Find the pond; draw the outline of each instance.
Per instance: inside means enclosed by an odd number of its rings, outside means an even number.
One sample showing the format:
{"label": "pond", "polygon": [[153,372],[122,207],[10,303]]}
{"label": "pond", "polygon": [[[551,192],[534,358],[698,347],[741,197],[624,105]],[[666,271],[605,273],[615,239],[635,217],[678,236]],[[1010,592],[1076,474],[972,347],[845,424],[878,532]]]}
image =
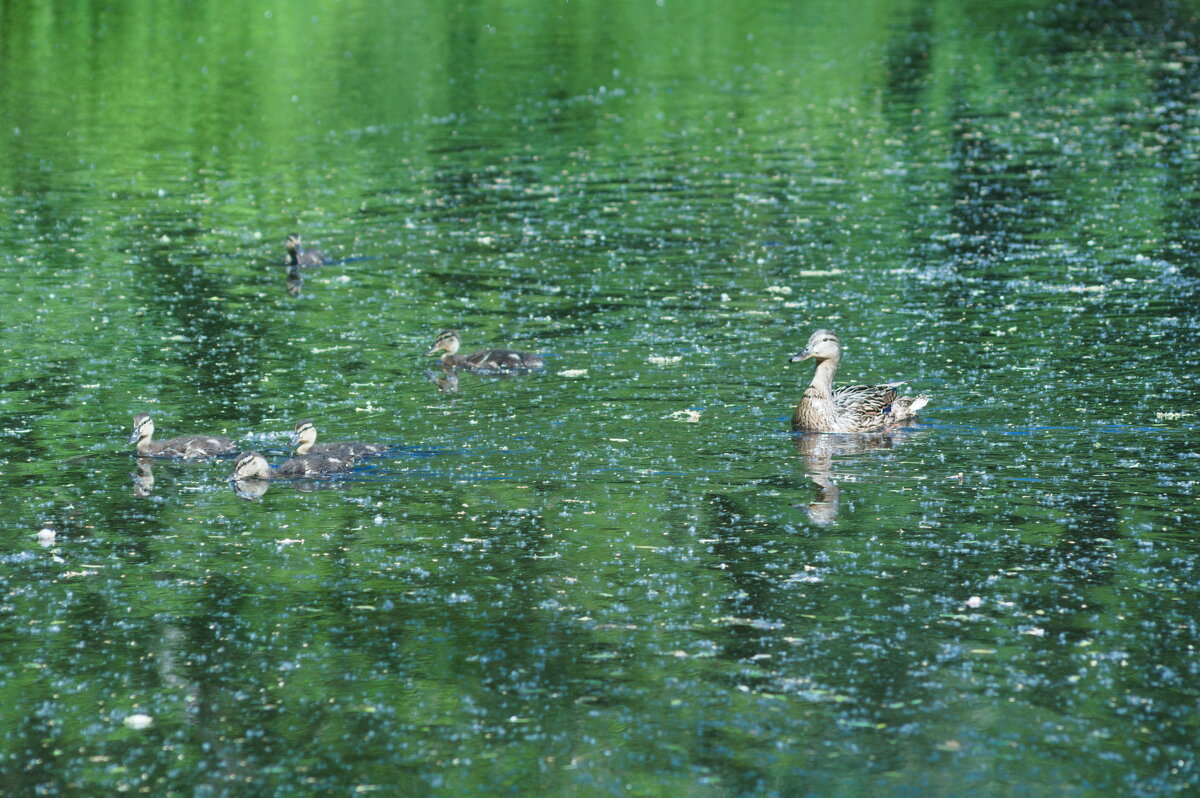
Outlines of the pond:
{"label": "pond", "polygon": [[[0,511],[0,792],[7,794],[300,795],[353,793],[479,795],[1170,795],[1197,791],[1200,593],[1196,376],[1200,368],[1200,7],[1196,3],[894,2],[358,2],[257,0],[233,7],[38,2],[0,5],[0,482],[8,498]],[[819,327],[841,336],[840,383],[900,381],[931,398],[917,425],[884,435],[792,435],[787,420],[813,374],[812,361],[788,363]],[[205,432],[283,463],[296,422],[311,418],[323,440],[374,441],[391,447],[337,478],[232,485],[233,455],[189,462],[137,458],[129,440],[134,413],[152,414],[159,439]],[[545,367],[518,374],[446,372],[426,352],[443,329],[459,331],[465,352],[499,345],[542,355]],[[293,232],[331,261],[289,278],[283,241]]]}

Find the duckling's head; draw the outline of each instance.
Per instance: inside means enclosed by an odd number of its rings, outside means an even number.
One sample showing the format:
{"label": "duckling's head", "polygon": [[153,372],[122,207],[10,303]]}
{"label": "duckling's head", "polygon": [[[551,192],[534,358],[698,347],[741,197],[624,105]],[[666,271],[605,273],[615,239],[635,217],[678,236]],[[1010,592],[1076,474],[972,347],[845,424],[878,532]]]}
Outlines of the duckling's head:
{"label": "duckling's head", "polygon": [[286,249],[290,253],[295,253],[300,249],[301,243],[301,235],[293,233],[288,235],[285,242]]}
{"label": "duckling's head", "polygon": [[840,358],[841,354],[840,340],[832,330],[822,329],[812,333],[803,351],[792,356],[788,362],[797,362],[812,358],[820,361]]}
{"label": "duckling's head", "polygon": [[297,451],[302,454],[315,443],[317,436],[317,432],[315,427],[311,421],[307,420],[303,420],[296,424],[295,431],[288,445],[293,446],[301,445]]}
{"label": "duckling's head", "polygon": [[154,424],[149,414],[143,413],[139,413],[134,416],[133,421],[132,433],[129,442],[131,444],[136,444],[142,440],[151,438],[154,432]]}
{"label": "duckling's head", "polygon": [[430,356],[437,354],[439,350],[444,351],[449,355],[453,355],[457,353],[461,345],[461,341],[457,332],[453,330],[445,330],[438,335],[433,346],[425,355]]}
{"label": "duckling's head", "polygon": [[228,479],[234,481],[260,479],[269,479],[271,475],[271,469],[265,458],[257,452],[245,452],[238,455],[235,461],[234,469]]}

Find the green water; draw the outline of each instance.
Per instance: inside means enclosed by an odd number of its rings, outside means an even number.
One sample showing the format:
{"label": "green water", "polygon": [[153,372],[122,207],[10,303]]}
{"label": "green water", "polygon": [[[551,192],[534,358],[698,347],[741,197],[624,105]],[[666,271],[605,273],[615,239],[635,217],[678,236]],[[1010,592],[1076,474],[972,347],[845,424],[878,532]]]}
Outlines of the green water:
{"label": "green water", "polygon": [[[0,642],[0,793],[16,795],[352,795],[1184,795],[1197,791],[1200,594],[1195,381],[1200,363],[1200,6],[1013,2],[529,2],[0,4]],[[226,480],[232,461],[139,463],[126,442],[135,412],[152,412],[161,436],[221,432],[281,463],[296,420],[313,418],[325,439],[381,440],[395,449],[325,484],[277,482],[258,498],[239,497]],[[840,381],[906,381],[932,398],[919,427],[884,438],[791,437],[786,422],[812,368],[787,362],[817,327],[837,329],[846,347]],[[512,377],[463,374],[451,385],[423,354],[446,327],[460,330],[466,350],[503,345],[544,354],[546,369]],[[295,230],[335,260],[288,286],[283,238]]]}

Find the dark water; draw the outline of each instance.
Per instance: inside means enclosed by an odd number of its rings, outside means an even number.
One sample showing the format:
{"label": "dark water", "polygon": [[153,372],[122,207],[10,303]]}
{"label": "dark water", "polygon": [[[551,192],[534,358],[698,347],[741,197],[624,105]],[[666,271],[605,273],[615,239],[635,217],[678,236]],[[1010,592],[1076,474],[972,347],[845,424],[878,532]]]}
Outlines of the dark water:
{"label": "dark water", "polygon": [[[0,4],[0,519],[0,791],[16,795],[145,794],[960,795],[1183,795],[1197,791],[1198,601],[1196,379],[1199,363],[1200,10],[1195,4],[919,3],[542,3],[250,3],[238,8]],[[133,412],[153,412],[160,434],[222,433],[281,462],[295,421],[312,417],[324,437],[387,441],[395,450],[328,484],[276,483],[255,501],[238,497],[225,480],[232,462],[139,464],[126,442]],[[920,427],[890,436],[792,438],[786,421],[812,370],[786,361],[818,326],[841,333],[844,381],[905,380],[933,396]],[[469,349],[502,344],[546,354],[546,369],[512,378],[464,374],[450,386],[422,355],[444,327],[459,328]],[[294,230],[336,259],[287,290],[282,239]]]}

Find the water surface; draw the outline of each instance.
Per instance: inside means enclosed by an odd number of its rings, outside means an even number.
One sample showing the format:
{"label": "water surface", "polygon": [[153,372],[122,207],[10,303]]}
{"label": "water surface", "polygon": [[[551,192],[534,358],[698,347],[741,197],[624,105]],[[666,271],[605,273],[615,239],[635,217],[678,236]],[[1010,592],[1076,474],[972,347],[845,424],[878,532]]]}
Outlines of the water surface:
{"label": "water surface", "polygon": [[[1094,4],[742,3],[313,3],[213,9],[37,3],[0,8],[0,479],[6,492],[0,547],[0,789],[15,794],[469,794],[636,795],[1185,794],[1196,791],[1197,597],[1195,376],[1200,363],[1196,229],[1198,9],[1191,2],[1140,9]],[[278,483],[249,501],[226,483],[231,461],[139,463],[125,443],[133,413],[152,412],[161,434],[222,433],[281,462],[295,421],[312,417],[324,437],[386,441],[394,450],[327,484]],[[841,381],[905,381],[933,397],[919,427],[889,436],[793,438],[786,421],[812,370],[786,361],[818,326],[837,329],[846,347]],[[511,377],[462,374],[451,384],[423,353],[450,326],[473,348],[502,345],[544,353],[544,371]],[[296,230],[335,261],[287,285],[283,237]]]}

